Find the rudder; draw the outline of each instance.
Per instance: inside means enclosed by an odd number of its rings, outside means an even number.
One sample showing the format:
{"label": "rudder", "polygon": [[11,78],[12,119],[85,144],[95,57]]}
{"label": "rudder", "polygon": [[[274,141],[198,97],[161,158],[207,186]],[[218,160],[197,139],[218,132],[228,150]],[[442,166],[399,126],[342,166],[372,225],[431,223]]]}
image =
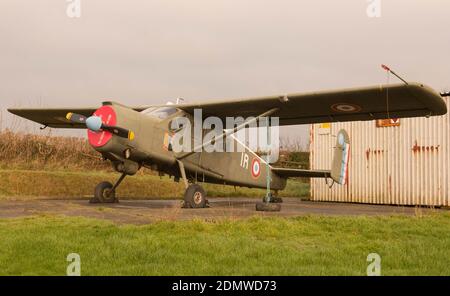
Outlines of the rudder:
{"label": "rudder", "polygon": [[334,149],[334,153],[331,172],[331,178],[339,184],[343,185],[347,184],[348,178],[348,168],[350,153],[350,140],[347,132],[342,128],[338,133],[337,137],[336,146]]}

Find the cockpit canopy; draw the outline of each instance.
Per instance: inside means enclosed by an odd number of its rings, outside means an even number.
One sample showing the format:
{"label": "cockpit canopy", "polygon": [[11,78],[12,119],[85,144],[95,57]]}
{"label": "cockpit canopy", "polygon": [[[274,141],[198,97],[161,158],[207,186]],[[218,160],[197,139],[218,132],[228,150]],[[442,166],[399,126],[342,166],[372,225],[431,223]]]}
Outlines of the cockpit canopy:
{"label": "cockpit canopy", "polygon": [[178,110],[172,102],[167,102],[167,106],[159,107],[151,107],[142,111],[141,113],[148,116],[153,117],[159,120],[163,120],[169,117],[177,112]]}

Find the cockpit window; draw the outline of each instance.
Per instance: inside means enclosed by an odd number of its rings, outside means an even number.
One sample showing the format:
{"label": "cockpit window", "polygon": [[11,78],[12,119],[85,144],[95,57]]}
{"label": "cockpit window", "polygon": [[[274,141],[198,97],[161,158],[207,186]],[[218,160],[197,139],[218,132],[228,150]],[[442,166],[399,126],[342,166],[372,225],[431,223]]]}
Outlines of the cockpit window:
{"label": "cockpit window", "polygon": [[143,114],[160,119],[162,120],[167,118],[173,114],[177,112],[177,109],[173,107],[168,106],[166,107],[155,107],[149,108],[141,112],[143,113]]}

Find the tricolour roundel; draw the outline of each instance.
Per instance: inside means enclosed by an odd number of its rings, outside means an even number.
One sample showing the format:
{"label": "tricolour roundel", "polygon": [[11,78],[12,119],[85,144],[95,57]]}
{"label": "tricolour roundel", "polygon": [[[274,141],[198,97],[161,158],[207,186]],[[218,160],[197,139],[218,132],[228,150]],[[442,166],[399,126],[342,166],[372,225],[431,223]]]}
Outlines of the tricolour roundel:
{"label": "tricolour roundel", "polygon": [[[90,144],[94,147],[101,147],[107,144],[111,140],[112,136],[111,132],[103,131],[95,132],[88,129],[88,139]],[[94,112],[93,116],[97,116],[101,118],[103,124],[109,125],[113,126],[116,125],[116,114],[111,106],[103,106]]]}
{"label": "tricolour roundel", "polygon": [[359,106],[354,104],[346,103],[339,103],[331,106],[331,109],[336,112],[347,113],[352,113],[361,111],[362,108]]}
{"label": "tricolour roundel", "polygon": [[261,172],[261,165],[259,159],[255,158],[252,161],[251,167],[251,171],[252,175],[254,178],[258,178]]}

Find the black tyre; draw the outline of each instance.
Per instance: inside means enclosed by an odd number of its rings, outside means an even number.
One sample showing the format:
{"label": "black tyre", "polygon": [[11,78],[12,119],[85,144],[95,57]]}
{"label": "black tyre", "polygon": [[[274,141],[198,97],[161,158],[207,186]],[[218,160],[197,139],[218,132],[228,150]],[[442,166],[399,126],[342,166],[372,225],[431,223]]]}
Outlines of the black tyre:
{"label": "black tyre", "polygon": [[[280,197],[276,197],[272,196],[270,200],[270,203],[283,203],[283,199]],[[264,197],[262,201],[265,202],[266,202],[266,198]]]}
{"label": "black tyre", "polygon": [[277,212],[281,210],[281,205],[278,203],[273,203],[260,202],[256,203],[256,211],[264,211],[273,212]]}
{"label": "black tyre", "polygon": [[200,185],[196,184],[192,184],[186,189],[184,197],[184,207],[187,208],[205,208],[207,204],[206,196],[206,192],[204,190]]}
{"label": "black tyre", "polygon": [[109,182],[101,182],[96,186],[94,194],[94,198],[98,200],[101,203],[112,203],[116,202],[115,192],[113,189],[113,185]]}

